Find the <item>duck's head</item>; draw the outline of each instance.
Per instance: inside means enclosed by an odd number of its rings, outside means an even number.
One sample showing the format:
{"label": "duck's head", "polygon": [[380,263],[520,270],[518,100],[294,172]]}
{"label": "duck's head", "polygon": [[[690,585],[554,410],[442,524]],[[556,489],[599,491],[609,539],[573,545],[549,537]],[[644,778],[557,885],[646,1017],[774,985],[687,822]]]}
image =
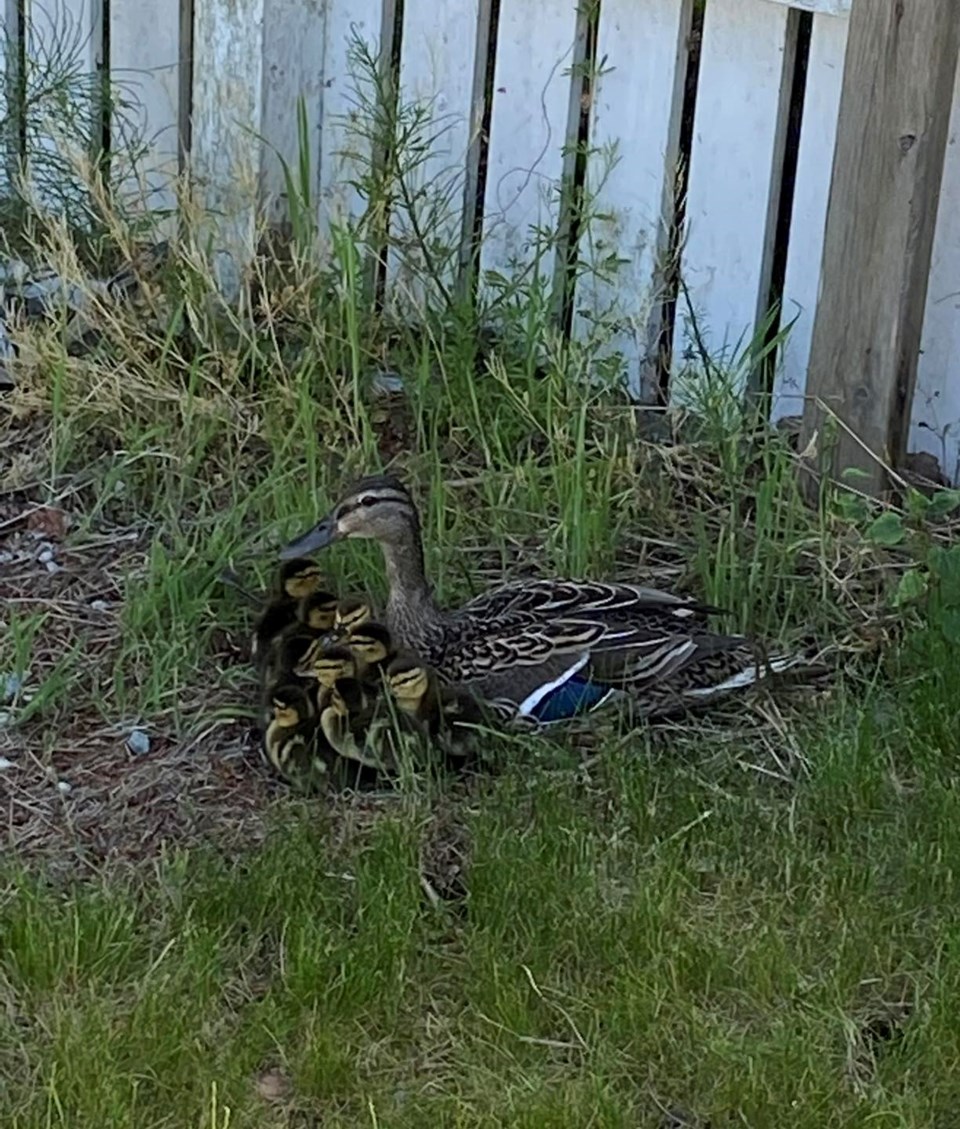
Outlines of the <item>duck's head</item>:
{"label": "duck's head", "polygon": [[419,537],[419,519],[416,508],[408,491],[399,478],[389,475],[364,478],[348,490],[324,518],[315,526],[295,539],[280,551],[280,559],[287,562],[306,554],[318,551],[338,540],[347,539],[374,539],[384,543],[398,542],[414,534]]}
{"label": "duck's head", "polygon": [[299,555],[283,558],[278,577],[278,590],[281,597],[299,601],[317,592],[323,582],[323,577],[317,565],[312,561]]}
{"label": "duck's head", "polygon": [[428,666],[418,656],[407,653],[398,655],[387,666],[385,674],[388,689],[400,709],[408,713],[414,713],[419,710],[430,689],[433,676]]}
{"label": "duck's head", "polygon": [[297,611],[298,620],[310,630],[325,633],[329,632],[334,628],[338,607],[338,597],[326,592],[316,591],[301,599]]}
{"label": "duck's head", "polygon": [[293,682],[285,682],[273,688],[271,695],[271,703],[274,719],[282,728],[291,728],[310,718],[312,711],[310,698],[304,685]]}
{"label": "duck's head", "polygon": [[368,601],[359,598],[343,599],[337,604],[335,612],[335,628],[339,634],[346,635],[350,634],[369,622],[372,618],[373,611]]}
{"label": "duck's head", "polygon": [[394,646],[389,630],[380,623],[368,622],[349,633],[343,643],[348,647],[358,661],[358,665],[365,668],[382,666],[394,653]]}
{"label": "duck's head", "polygon": [[338,679],[356,678],[356,659],[350,649],[344,646],[329,646],[317,649],[303,665],[310,664],[310,672],[324,688],[332,688]]}

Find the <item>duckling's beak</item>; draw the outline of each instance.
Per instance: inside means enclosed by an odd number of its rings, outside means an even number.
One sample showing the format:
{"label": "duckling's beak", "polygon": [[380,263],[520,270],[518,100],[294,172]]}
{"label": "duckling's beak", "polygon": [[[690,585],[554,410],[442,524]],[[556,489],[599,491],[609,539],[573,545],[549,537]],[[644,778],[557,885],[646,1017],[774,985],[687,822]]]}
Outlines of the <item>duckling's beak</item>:
{"label": "duckling's beak", "polygon": [[314,527],[296,538],[279,551],[279,560],[287,560],[313,553],[328,546],[339,537],[335,522],[328,516],[321,521]]}

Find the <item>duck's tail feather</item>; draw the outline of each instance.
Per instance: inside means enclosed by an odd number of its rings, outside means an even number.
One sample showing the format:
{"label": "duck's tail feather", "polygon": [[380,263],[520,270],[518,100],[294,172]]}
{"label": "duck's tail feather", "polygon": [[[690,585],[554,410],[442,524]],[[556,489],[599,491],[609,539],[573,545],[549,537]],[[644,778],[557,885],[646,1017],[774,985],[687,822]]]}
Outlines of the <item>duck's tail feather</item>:
{"label": "duck's tail feather", "polygon": [[809,667],[811,661],[805,654],[774,654],[764,659],[746,647],[725,653],[727,660],[720,669],[678,672],[681,676],[679,685],[670,678],[630,689],[591,677],[588,667],[590,654],[582,654],[560,675],[541,685],[518,704],[500,699],[500,720],[515,728],[535,730],[575,719],[616,701],[633,701],[645,716],[653,716],[666,709],[690,706],[745,689],[772,675],[779,675],[794,668]]}
{"label": "duck's tail feather", "polygon": [[805,664],[808,660],[803,654],[776,654],[762,660],[752,657],[739,669],[728,675],[722,681],[708,685],[689,688],[682,693],[684,697],[699,700],[707,699],[748,687],[755,684],[772,674],[776,675]]}
{"label": "duck's tail feather", "polygon": [[732,658],[736,654],[739,661],[727,663],[719,670],[677,671],[679,686],[669,675],[664,681],[646,681],[642,687],[628,688],[602,680],[593,680],[583,668],[586,664],[579,663],[529,697],[519,708],[519,714],[535,720],[541,726],[567,721],[599,709],[608,704],[633,699],[653,715],[670,703],[676,705],[702,703],[747,689],[771,676],[778,676],[788,671],[813,669],[809,657],[801,653],[776,653],[764,659],[746,646],[741,650],[726,653]]}

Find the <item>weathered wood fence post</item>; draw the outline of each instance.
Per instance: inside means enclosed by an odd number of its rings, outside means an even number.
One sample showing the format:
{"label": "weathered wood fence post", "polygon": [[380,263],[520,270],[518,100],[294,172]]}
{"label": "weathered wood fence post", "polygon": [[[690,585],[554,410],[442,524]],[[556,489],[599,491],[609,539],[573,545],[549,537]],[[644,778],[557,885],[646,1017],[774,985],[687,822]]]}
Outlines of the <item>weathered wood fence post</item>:
{"label": "weathered wood fence post", "polygon": [[801,445],[804,450],[815,436],[822,451],[825,423],[832,412],[841,422],[829,470],[836,476],[853,466],[867,475],[857,486],[878,495],[886,488],[884,462],[896,466],[904,456],[914,392],[929,272],[960,41],[960,0],[854,0],[847,48],[816,317],[813,332]]}

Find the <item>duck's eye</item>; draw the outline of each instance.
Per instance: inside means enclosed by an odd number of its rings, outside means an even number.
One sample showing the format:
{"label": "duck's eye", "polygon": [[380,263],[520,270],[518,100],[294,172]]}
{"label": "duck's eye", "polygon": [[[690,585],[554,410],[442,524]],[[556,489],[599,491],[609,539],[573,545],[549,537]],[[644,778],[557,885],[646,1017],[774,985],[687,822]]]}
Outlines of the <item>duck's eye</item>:
{"label": "duck's eye", "polygon": [[377,502],[377,498],[373,496],[364,496],[359,499],[358,505],[365,507],[369,507],[375,505]]}

